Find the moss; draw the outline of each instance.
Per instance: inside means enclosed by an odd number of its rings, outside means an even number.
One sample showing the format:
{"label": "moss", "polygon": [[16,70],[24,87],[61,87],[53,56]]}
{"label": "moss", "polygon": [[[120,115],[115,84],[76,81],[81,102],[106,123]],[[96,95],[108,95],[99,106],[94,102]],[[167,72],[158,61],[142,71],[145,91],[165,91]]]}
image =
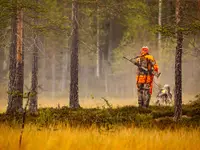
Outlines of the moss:
{"label": "moss", "polygon": [[[34,115],[28,114],[27,113],[26,122],[27,123],[35,124],[41,126],[46,127],[50,125],[54,125],[60,123],[72,126],[74,127],[79,126],[89,127],[94,125],[102,129],[109,130],[116,126],[129,126],[133,125],[139,127],[145,127],[152,128],[150,127],[167,128],[174,128],[178,126],[200,126],[200,107],[199,103],[191,103],[193,104],[183,105],[183,114],[184,116],[182,120],[178,123],[173,122],[173,114],[174,108],[169,106],[165,107],[152,106],[148,109],[145,109],[132,106],[128,106],[115,108],[102,108],[104,109],[97,108],[85,109],[81,108],[77,109],[71,109],[67,107],[62,107],[61,109],[51,108],[42,108],[38,110],[38,114]],[[7,122],[12,125],[16,124],[20,124],[22,119],[22,115],[20,114],[13,116],[9,116],[5,114],[0,114],[0,122]]]}

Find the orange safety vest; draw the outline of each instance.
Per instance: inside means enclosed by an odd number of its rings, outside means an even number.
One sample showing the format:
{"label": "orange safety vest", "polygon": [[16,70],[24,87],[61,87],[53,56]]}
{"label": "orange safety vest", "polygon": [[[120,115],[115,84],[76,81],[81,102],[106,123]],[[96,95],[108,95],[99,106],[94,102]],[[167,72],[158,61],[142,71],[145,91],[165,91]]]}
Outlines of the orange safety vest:
{"label": "orange safety vest", "polygon": [[[148,69],[150,71],[147,73],[145,73],[138,68],[137,73],[136,79],[137,83],[147,83],[151,84],[153,82],[153,78],[154,76],[151,72],[152,69],[157,72],[158,72],[158,65],[157,65],[155,60],[153,56],[148,54],[144,55],[142,55],[142,56],[136,59],[136,63],[138,63],[142,66]],[[141,64],[143,63],[140,61],[144,61],[146,63]]]}

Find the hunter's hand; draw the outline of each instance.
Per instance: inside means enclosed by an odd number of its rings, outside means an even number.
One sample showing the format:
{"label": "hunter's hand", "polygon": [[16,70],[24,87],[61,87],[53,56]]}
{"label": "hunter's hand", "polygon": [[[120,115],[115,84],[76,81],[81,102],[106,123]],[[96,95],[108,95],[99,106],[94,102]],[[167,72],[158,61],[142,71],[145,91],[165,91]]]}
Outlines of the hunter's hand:
{"label": "hunter's hand", "polygon": [[137,62],[133,62],[134,64],[134,65],[138,66],[139,64]]}

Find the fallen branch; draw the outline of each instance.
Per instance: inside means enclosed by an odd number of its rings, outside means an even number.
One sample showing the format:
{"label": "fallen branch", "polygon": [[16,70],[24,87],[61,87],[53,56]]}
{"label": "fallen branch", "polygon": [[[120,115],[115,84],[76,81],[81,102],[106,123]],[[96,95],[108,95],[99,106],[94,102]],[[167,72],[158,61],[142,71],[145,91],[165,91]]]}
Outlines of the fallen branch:
{"label": "fallen branch", "polygon": [[112,105],[108,102],[108,100],[103,97],[101,97],[106,103],[107,106],[112,109]]}

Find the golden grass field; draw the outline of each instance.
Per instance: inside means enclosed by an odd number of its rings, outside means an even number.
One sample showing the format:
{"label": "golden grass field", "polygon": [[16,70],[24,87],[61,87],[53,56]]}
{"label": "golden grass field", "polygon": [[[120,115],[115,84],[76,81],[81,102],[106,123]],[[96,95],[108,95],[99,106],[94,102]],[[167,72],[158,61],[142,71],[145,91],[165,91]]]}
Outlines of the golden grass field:
{"label": "golden grass field", "polygon": [[[181,129],[175,131],[165,130],[161,131],[161,130],[151,129],[133,128],[135,127],[127,128],[123,128],[117,129],[112,132],[99,132],[96,128],[86,129],[76,128],[76,129],[68,127],[64,128],[60,126],[55,132],[52,127],[52,129],[44,129],[38,130],[36,127],[28,125],[25,129],[22,142],[21,150],[134,150],[196,150],[200,148],[200,130],[196,129],[187,130]],[[0,150],[18,150],[19,137],[20,133],[20,128],[12,128],[5,125],[0,125]]]}

